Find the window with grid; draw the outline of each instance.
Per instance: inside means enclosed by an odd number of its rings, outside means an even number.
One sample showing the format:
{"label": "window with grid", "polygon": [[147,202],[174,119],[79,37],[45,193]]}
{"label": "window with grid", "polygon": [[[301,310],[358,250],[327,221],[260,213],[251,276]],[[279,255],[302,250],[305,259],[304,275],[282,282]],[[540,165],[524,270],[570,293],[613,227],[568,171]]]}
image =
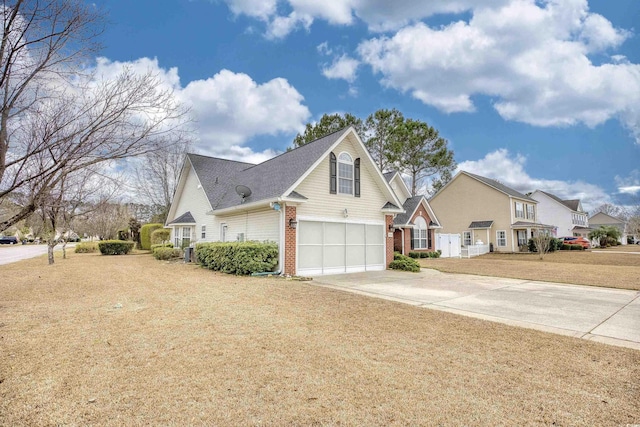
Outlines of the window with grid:
{"label": "window with grid", "polygon": [[502,230],[496,232],[497,240],[497,246],[505,247],[507,245],[506,238],[506,231]]}
{"label": "window with grid", "polygon": [[524,207],[523,203],[519,202],[515,202],[515,214],[516,218],[524,218]]}
{"label": "window with grid", "polygon": [[519,230],[517,231],[518,245],[521,246],[527,245],[527,231],[525,230]]}
{"label": "window with grid", "polygon": [[472,243],[471,232],[469,231],[464,231],[463,234],[464,245],[466,246],[470,246]]}
{"label": "window with grid", "polygon": [[338,192],[341,194],[353,194],[354,168],[353,160],[349,154],[345,153],[341,153],[338,158]]}
{"label": "window with grid", "polygon": [[414,249],[427,249],[428,245],[427,232],[428,234],[427,225],[425,219],[419,216],[414,222],[415,226],[414,227]]}
{"label": "window with grid", "polygon": [[205,239],[206,237],[206,225],[202,225],[201,228],[201,239]]}
{"label": "window with grid", "polygon": [[527,218],[533,220],[535,220],[535,212],[534,205],[527,205]]}
{"label": "window with grid", "polygon": [[190,245],[191,237],[191,228],[189,227],[183,227],[182,230],[182,234],[181,247],[184,248],[188,247]]}

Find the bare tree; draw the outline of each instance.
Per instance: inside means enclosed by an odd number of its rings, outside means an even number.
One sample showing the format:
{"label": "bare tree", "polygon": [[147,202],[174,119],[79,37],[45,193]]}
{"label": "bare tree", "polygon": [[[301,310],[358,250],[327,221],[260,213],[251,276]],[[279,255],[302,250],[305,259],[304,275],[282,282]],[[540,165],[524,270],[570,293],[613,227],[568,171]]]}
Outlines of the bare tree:
{"label": "bare tree", "polygon": [[102,17],[94,7],[80,0],[16,0],[3,2],[3,24],[0,48],[0,192],[0,201],[17,193],[23,196],[18,210],[11,215],[0,219],[0,232],[34,213],[67,175],[108,161],[124,159],[166,149],[174,144],[186,120],[186,113],[159,77],[151,72],[140,74],[126,67],[115,79],[90,74],[84,61],[98,50],[96,38],[102,30]]}
{"label": "bare tree", "polygon": [[23,219],[36,209],[65,176],[103,163],[121,160],[172,147],[182,131],[186,118],[186,112],[177,102],[171,91],[164,89],[161,80],[150,71],[141,75],[126,67],[117,78],[96,83],[90,80],[59,93],[56,97],[40,102],[40,107],[24,114],[21,121],[21,129],[13,135],[14,144],[6,163],[5,175],[0,186],[0,198],[28,187],[31,195],[18,213],[0,223],[0,231]]}
{"label": "bare tree", "polygon": [[553,243],[553,238],[548,230],[538,230],[532,238],[533,243],[536,250],[538,254],[540,260],[543,260],[545,255],[550,251]]}
{"label": "bare tree", "polygon": [[186,153],[189,152],[190,142],[187,138],[176,142],[173,146],[165,150],[157,150],[149,153],[143,157],[136,159],[133,167],[134,183],[134,190],[140,201],[149,206],[159,206],[165,219],[171,205],[177,186]]}
{"label": "bare tree", "polygon": [[627,219],[629,215],[627,211],[624,207],[615,205],[608,203],[606,203],[599,206],[594,210],[593,214],[601,212],[614,217],[622,219]]}

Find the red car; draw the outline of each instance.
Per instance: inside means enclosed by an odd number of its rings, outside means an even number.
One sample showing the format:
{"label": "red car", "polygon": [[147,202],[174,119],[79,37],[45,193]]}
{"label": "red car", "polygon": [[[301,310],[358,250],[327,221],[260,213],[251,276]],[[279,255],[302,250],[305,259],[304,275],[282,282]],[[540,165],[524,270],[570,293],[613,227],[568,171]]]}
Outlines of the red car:
{"label": "red car", "polygon": [[586,249],[590,249],[591,247],[589,240],[583,237],[563,237],[563,243],[568,244],[580,245],[584,247]]}

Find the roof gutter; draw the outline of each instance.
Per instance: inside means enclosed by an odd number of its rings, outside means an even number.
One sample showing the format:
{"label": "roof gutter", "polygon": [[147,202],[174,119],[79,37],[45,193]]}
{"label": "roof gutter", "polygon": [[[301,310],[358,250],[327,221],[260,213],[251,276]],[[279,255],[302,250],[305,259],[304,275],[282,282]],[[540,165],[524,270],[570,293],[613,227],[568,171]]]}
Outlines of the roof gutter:
{"label": "roof gutter", "polygon": [[291,203],[304,203],[307,201],[302,199],[297,198],[281,197],[274,197],[250,203],[238,205],[222,209],[212,210],[205,213],[208,215],[224,215],[229,214],[235,212],[241,212],[249,210],[256,209],[264,207],[271,207],[273,202],[284,203],[282,202]]}

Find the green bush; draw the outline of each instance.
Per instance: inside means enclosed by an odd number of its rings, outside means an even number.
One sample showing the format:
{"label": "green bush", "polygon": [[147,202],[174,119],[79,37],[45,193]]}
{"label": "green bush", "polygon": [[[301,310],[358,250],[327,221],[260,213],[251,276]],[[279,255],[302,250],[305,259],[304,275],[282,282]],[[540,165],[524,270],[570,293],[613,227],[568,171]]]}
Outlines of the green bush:
{"label": "green bush", "polygon": [[161,228],[154,230],[151,234],[151,245],[161,244],[169,241],[170,239],[171,229],[165,228]]}
{"label": "green bush", "polygon": [[278,247],[276,243],[270,242],[259,242],[250,241],[246,242],[224,242],[202,243],[196,245],[196,259],[199,264],[206,268],[231,274],[246,275],[253,273],[273,271],[278,262]]}
{"label": "green bush", "polygon": [[394,253],[394,260],[389,264],[389,268],[392,269],[408,271],[415,272],[420,272],[420,266],[417,261],[413,258],[398,253]]}
{"label": "green bush", "polygon": [[[563,249],[562,247],[564,243],[562,239],[555,238],[551,238],[550,243],[549,252],[555,252],[555,251]],[[534,241],[531,237],[528,242],[528,248],[529,252],[537,252]]]}
{"label": "green bush", "polygon": [[420,252],[412,251],[408,253],[408,256],[411,258],[416,259],[420,258]]}
{"label": "green bush", "polygon": [[117,255],[128,254],[133,248],[134,242],[130,241],[114,240],[106,240],[98,243],[99,249],[102,255]]}
{"label": "green bush", "polygon": [[173,243],[172,243],[166,242],[168,243],[160,244],[152,244],[150,248],[153,253],[156,248],[172,248],[174,247]]}
{"label": "green bush", "polygon": [[174,258],[178,258],[182,257],[182,251],[180,248],[166,247],[156,247],[153,251],[153,255],[156,259],[161,260],[169,260]]}
{"label": "green bush", "polygon": [[576,244],[570,244],[570,250],[584,250],[584,247],[582,245]]}
{"label": "green bush", "polygon": [[163,227],[163,225],[158,223],[153,223],[149,224],[146,224],[141,227],[140,231],[140,235],[141,249],[146,250],[150,250],[151,244],[151,233],[156,230]]}
{"label": "green bush", "polygon": [[84,242],[76,244],[74,252],[77,253],[94,253],[98,251],[98,242]]}

